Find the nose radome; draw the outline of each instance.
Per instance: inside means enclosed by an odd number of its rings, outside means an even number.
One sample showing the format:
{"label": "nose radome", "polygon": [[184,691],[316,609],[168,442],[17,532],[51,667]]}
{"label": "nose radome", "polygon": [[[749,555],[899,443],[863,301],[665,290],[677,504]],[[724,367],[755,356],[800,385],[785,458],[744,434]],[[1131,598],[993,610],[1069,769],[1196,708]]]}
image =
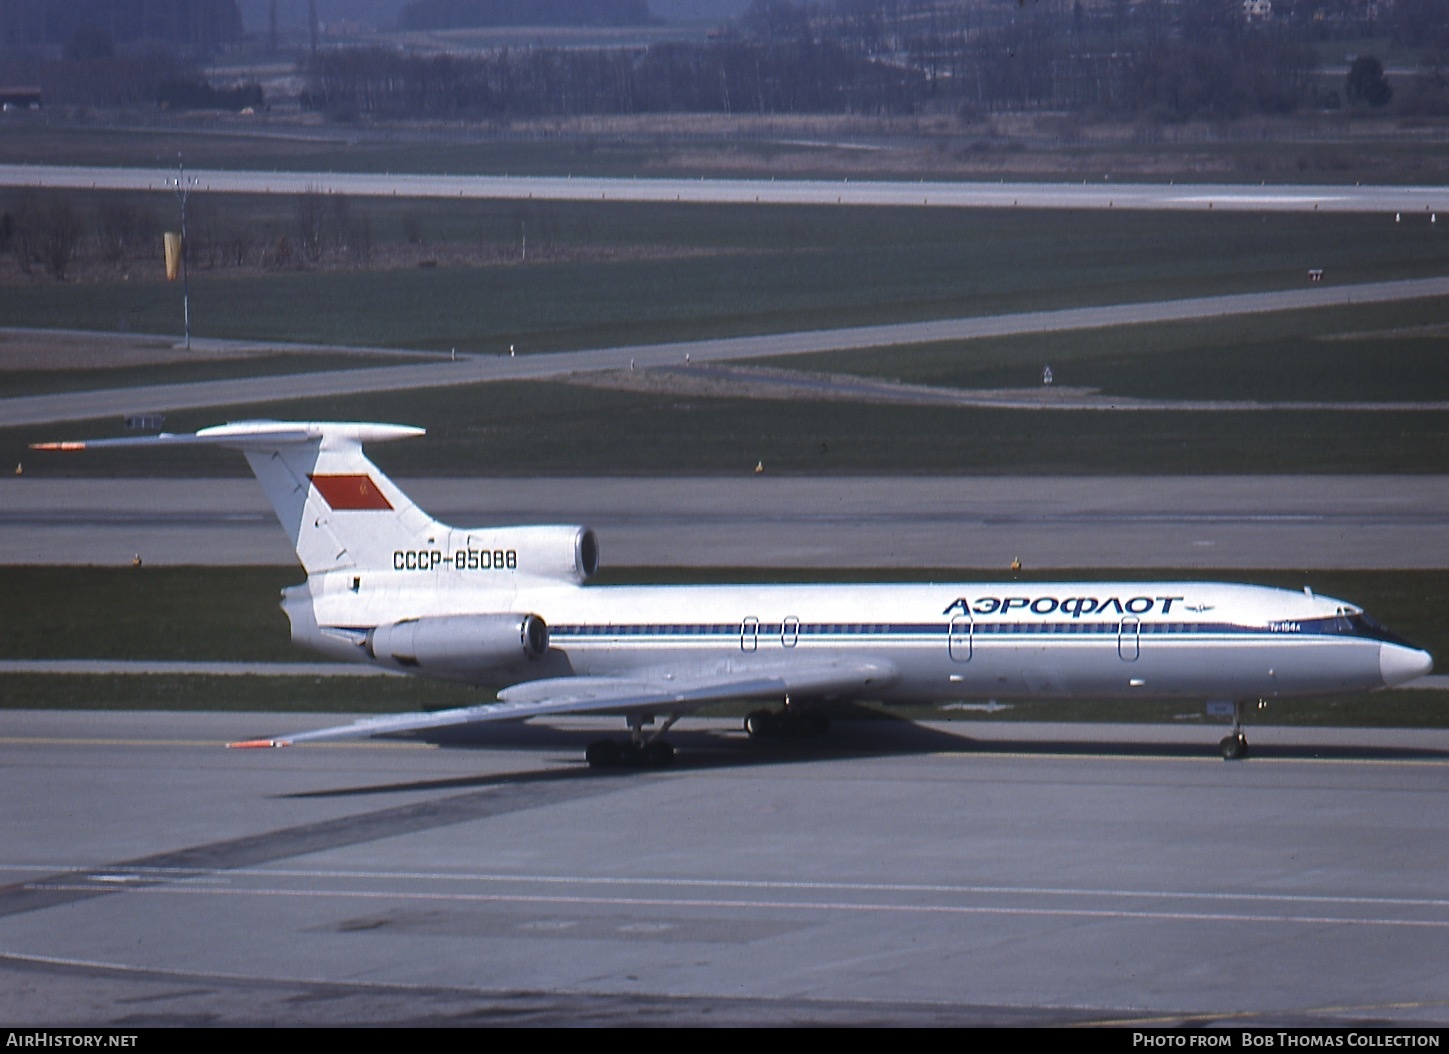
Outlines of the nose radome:
{"label": "nose radome", "polygon": [[1432,656],[1425,651],[1384,642],[1380,647],[1380,664],[1381,676],[1385,685],[1390,687],[1406,683],[1427,675],[1433,668]]}

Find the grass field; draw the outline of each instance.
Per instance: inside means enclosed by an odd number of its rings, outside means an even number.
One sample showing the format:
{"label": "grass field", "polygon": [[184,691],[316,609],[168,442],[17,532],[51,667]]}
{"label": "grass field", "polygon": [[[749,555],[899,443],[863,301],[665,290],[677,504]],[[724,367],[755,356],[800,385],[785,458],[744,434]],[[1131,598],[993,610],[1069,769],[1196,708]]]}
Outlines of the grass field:
{"label": "grass field", "polygon": [[388,365],[409,360],[405,356],[351,355],[340,353],[274,353],[235,358],[208,358],[199,354],[195,361],[119,368],[59,370],[13,370],[0,373],[0,388],[5,398],[95,389],[265,376],[277,376],[279,388],[284,388],[286,374]]}
{"label": "grass field", "polygon": [[[1381,216],[1075,213],[735,206],[539,205],[475,202],[353,203],[352,214],[378,209],[377,242],[398,236],[391,229],[415,220],[425,241],[514,247],[526,221],[534,262],[422,269],[249,272],[197,269],[192,274],[193,335],[492,352],[515,343],[520,353],[1185,297],[1301,286],[1309,268],[1323,268],[1332,283],[1442,274],[1449,269],[1449,240],[1420,217],[1403,225]],[[129,277],[90,282],[78,265],[73,283],[40,279],[0,284],[0,317],[15,325],[179,334],[180,290],[159,280],[158,263]],[[255,228],[262,242],[296,233],[286,199],[236,198],[234,224]]]}
{"label": "grass field", "polygon": [[[427,426],[427,439],[377,448],[374,454],[384,471],[402,476],[710,474],[748,474],[762,461],[770,474],[946,473],[1030,476],[1037,474],[1091,474],[1442,473],[1449,464],[1449,417],[1435,412],[1340,413],[1322,409],[1272,413],[1044,412],[685,397],[589,389],[558,384],[513,383],[197,410],[169,415],[166,425],[176,432],[255,415],[283,419],[383,420]],[[28,442],[119,432],[119,422],[106,421],[103,429],[74,423],[0,432],[0,457],[25,464],[29,476],[242,476],[246,467],[240,459],[195,448],[148,452],[144,459],[125,451],[92,451],[81,457],[43,457],[25,449]]]}
{"label": "grass field", "polygon": [[1043,363],[1052,365],[1056,385],[1095,387],[1106,394],[1147,399],[1314,402],[1405,402],[1449,399],[1449,366],[1442,351],[1449,334],[1449,304],[1429,299],[1385,304],[1353,306],[977,340],[956,343],[784,357],[769,363],[782,368],[874,376],[933,386],[968,388],[1009,388],[1035,385]]}
{"label": "grass field", "polygon": [[[669,396],[539,383],[504,383],[449,389],[292,401],[171,413],[167,428],[179,432],[246,417],[392,421],[426,426],[426,439],[379,447],[372,453],[385,472],[401,475],[748,474],[762,461],[771,474],[937,473],[1002,475],[1081,474],[1443,473],[1449,464],[1449,415],[1433,412],[1342,413],[1325,410],[1245,413],[1053,412]],[[29,442],[117,433],[119,420],[0,430],[0,456],[33,476],[243,475],[242,459],[199,448],[150,451],[144,458],[127,451],[91,451],[82,456],[37,455],[26,449]]]}
{"label": "grass field", "polygon": [[[647,137],[496,136],[468,131],[400,132],[357,130],[339,126],[273,130],[263,125],[219,131],[186,129],[117,130],[14,123],[5,130],[16,155],[31,163],[172,168],[181,154],[191,169],[212,168],[319,171],[398,172],[438,174],[637,175],[671,156],[676,148]],[[764,167],[781,152],[780,146],[736,144]],[[833,150],[795,148],[790,153],[817,157],[820,171],[831,170]]]}
{"label": "grass field", "polygon": [[[0,659],[53,659],[73,658],[168,661],[297,662],[316,657],[290,644],[285,618],[276,606],[277,590],[302,578],[300,570],[281,568],[0,568],[0,622],[11,629],[0,641]],[[4,676],[5,706],[15,708],[98,708],[386,711],[463,705],[487,697],[482,691],[415,679],[148,675],[26,675]],[[1361,603],[1383,622],[1436,654],[1449,654],[1449,616],[1439,601],[1449,586],[1449,572],[1342,572],[1315,572],[1310,579],[1315,590]],[[1275,704],[1265,721],[1362,725],[1449,725],[1449,694],[1434,689]],[[935,716],[1060,720],[1166,720],[1199,710],[1191,705],[1106,701],[1029,703],[988,715],[946,709]],[[795,576],[723,569],[692,571],[633,569],[604,574],[604,582],[882,580],[877,573],[847,570]],[[1022,573],[1020,579],[1155,580],[1202,576],[1123,570],[1049,575]],[[1297,589],[1309,579],[1299,573],[1251,574],[1251,581]],[[915,581],[981,578],[967,570],[937,568],[912,573]],[[904,711],[920,717],[935,713],[929,707]]]}
{"label": "grass field", "polygon": [[[1317,118],[1188,126],[1095,122],[1057,115],[1008,115],[961,123],[945,116],[883,120],[850,117],[735,119],[672,114],[646,118],[526,122],[509,128],[440,126],[422,129],[301,125],[250,120],[228,126],[106,129],[11,120],[4,130],[11,155],[35,163],[169,167],[183,153],[190,167],[456,174],[751,176],[807,178],[1102,179],[1344,183],[1359,181],[1440,183],[1449,147],[1431,117],[1412,121]],[[1349,46],[1334,44],[1335,62]]]}
{"label": "grass field", "polygon": [[[310,401],[271,408],[306,417],[424,422],[431,432],[427,439],[379,450],[379,464],[398,474],[544,473],[750,473],[759,462],[771,473],[825,474],[869,472],[1009,474],[1138,474],[1443,472],[1449,464],[1449,421],[1443,413],[1173,413],[1066,413],[835,403],[686,398],[519,383],[453,391]],[[107,463],[124,467],[118,456]]]}

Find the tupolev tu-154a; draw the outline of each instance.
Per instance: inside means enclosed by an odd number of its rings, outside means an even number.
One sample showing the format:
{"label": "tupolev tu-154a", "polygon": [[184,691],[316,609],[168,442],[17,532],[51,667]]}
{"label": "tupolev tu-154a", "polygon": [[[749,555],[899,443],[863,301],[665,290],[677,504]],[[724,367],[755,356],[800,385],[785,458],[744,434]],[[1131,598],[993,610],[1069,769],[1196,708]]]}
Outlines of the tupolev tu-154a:
{"label": "tupolev tu-154a", "polygon": [[208,444],[243,452],[291,540],[308,579],[281,595],[294,642],[334,658],[468,684],[508,684],[490,704],[379,717],[315,731],[230,745],[277,746],[562,714],[616,714],[625,717],[631,735],[588,745],[590,765],[667,765],[674,751],[663,737],[679,718],[709,703],[756,700],[772,704],[750,712],[743,723],[750,736],[824,732],[831,701],[925,702],[1052,697],[1178,699],[1233,705],[1234,727],[1219,745],[1228,760],[1247,755],[1243,707],[1259,700],[1366,691],[1409,682],[1431,671],[1432,658],[1351,604],[1311,592],[1212,582],[1124,582],[621,586],[590,585],[601,551],[594,532],[583,526],[450,527],[430,517],[366,457],[363,444],[419,436],[419,428],[375,423],[244,421],[186,433],[36,445],[37,450]]}

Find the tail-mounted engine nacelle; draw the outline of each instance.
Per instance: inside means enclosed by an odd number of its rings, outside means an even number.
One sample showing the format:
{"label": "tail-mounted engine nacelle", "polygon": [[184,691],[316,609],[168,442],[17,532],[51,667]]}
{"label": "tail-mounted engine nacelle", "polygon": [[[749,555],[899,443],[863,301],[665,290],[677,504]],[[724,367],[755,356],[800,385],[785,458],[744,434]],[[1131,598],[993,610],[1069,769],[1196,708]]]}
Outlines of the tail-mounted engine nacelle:
{"label": "tail-mounted engine nacelle", "polygon": [[541,658],[549,650],[549,633],[545,621],[536,614],[498,614],[437,616],[423,617],[381,625],[369,631],[364,643],[370,658],[415,672],[443,678],[470,681],[498,670]]}
{"label": "tail-mounted engine nacelle", "polygon": [[598,538],[592,530],[581,526],[545,525],[520,527],[452,529],[448,546],[414,550],[399,550],[394,555],[394,569],[400,571],[429,570],[444,574],[452,571],[483,572],[479,584],[490,584],[489,573],[503,572],[534,578],[585,584],[598,570],[600,549]]}
{"label": "tail-mounted engine nacelle", "polygon": [[[598,568],[600,549],[597,537],[591,529],[577,526],[541,526],[510,532],[516,537],[518,567],[520,572],[537,577],[557,579],[583,584],[592,578]],[[510,529],[500,529],[500,534]]]}

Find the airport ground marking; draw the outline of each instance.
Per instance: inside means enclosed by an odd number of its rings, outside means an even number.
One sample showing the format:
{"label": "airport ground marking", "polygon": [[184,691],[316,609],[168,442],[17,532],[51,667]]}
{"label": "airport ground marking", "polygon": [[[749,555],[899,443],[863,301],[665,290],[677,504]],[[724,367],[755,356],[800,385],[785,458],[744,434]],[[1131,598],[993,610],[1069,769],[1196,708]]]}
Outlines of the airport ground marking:
{"label": "airport ground marking", "polygon": [[[203,888],[178,884],[136,886],[117,883],[107,890],[115,895],[203,895],[277,898],[378,900],[408,902],[489,903],[570,907],[612,907],[748,911],[753,910],[935,915],[1066,918],[1110,920],[1146,920],[1184,922],[1354,926],[1424,929],[1449,929],[1449,919],[1351,917],[1324,915],[1271,915],[1241,912],[1207,912],[1011,907],[940,904],[899,904],[843,901],[742,900],[714,898],[627,897],[344,890],[310,890],[275,888],[240,889],[211,886]],[[22,884],[24,889],[33,891],[97,893],[99,888],[93,884],[40,881]]]}

